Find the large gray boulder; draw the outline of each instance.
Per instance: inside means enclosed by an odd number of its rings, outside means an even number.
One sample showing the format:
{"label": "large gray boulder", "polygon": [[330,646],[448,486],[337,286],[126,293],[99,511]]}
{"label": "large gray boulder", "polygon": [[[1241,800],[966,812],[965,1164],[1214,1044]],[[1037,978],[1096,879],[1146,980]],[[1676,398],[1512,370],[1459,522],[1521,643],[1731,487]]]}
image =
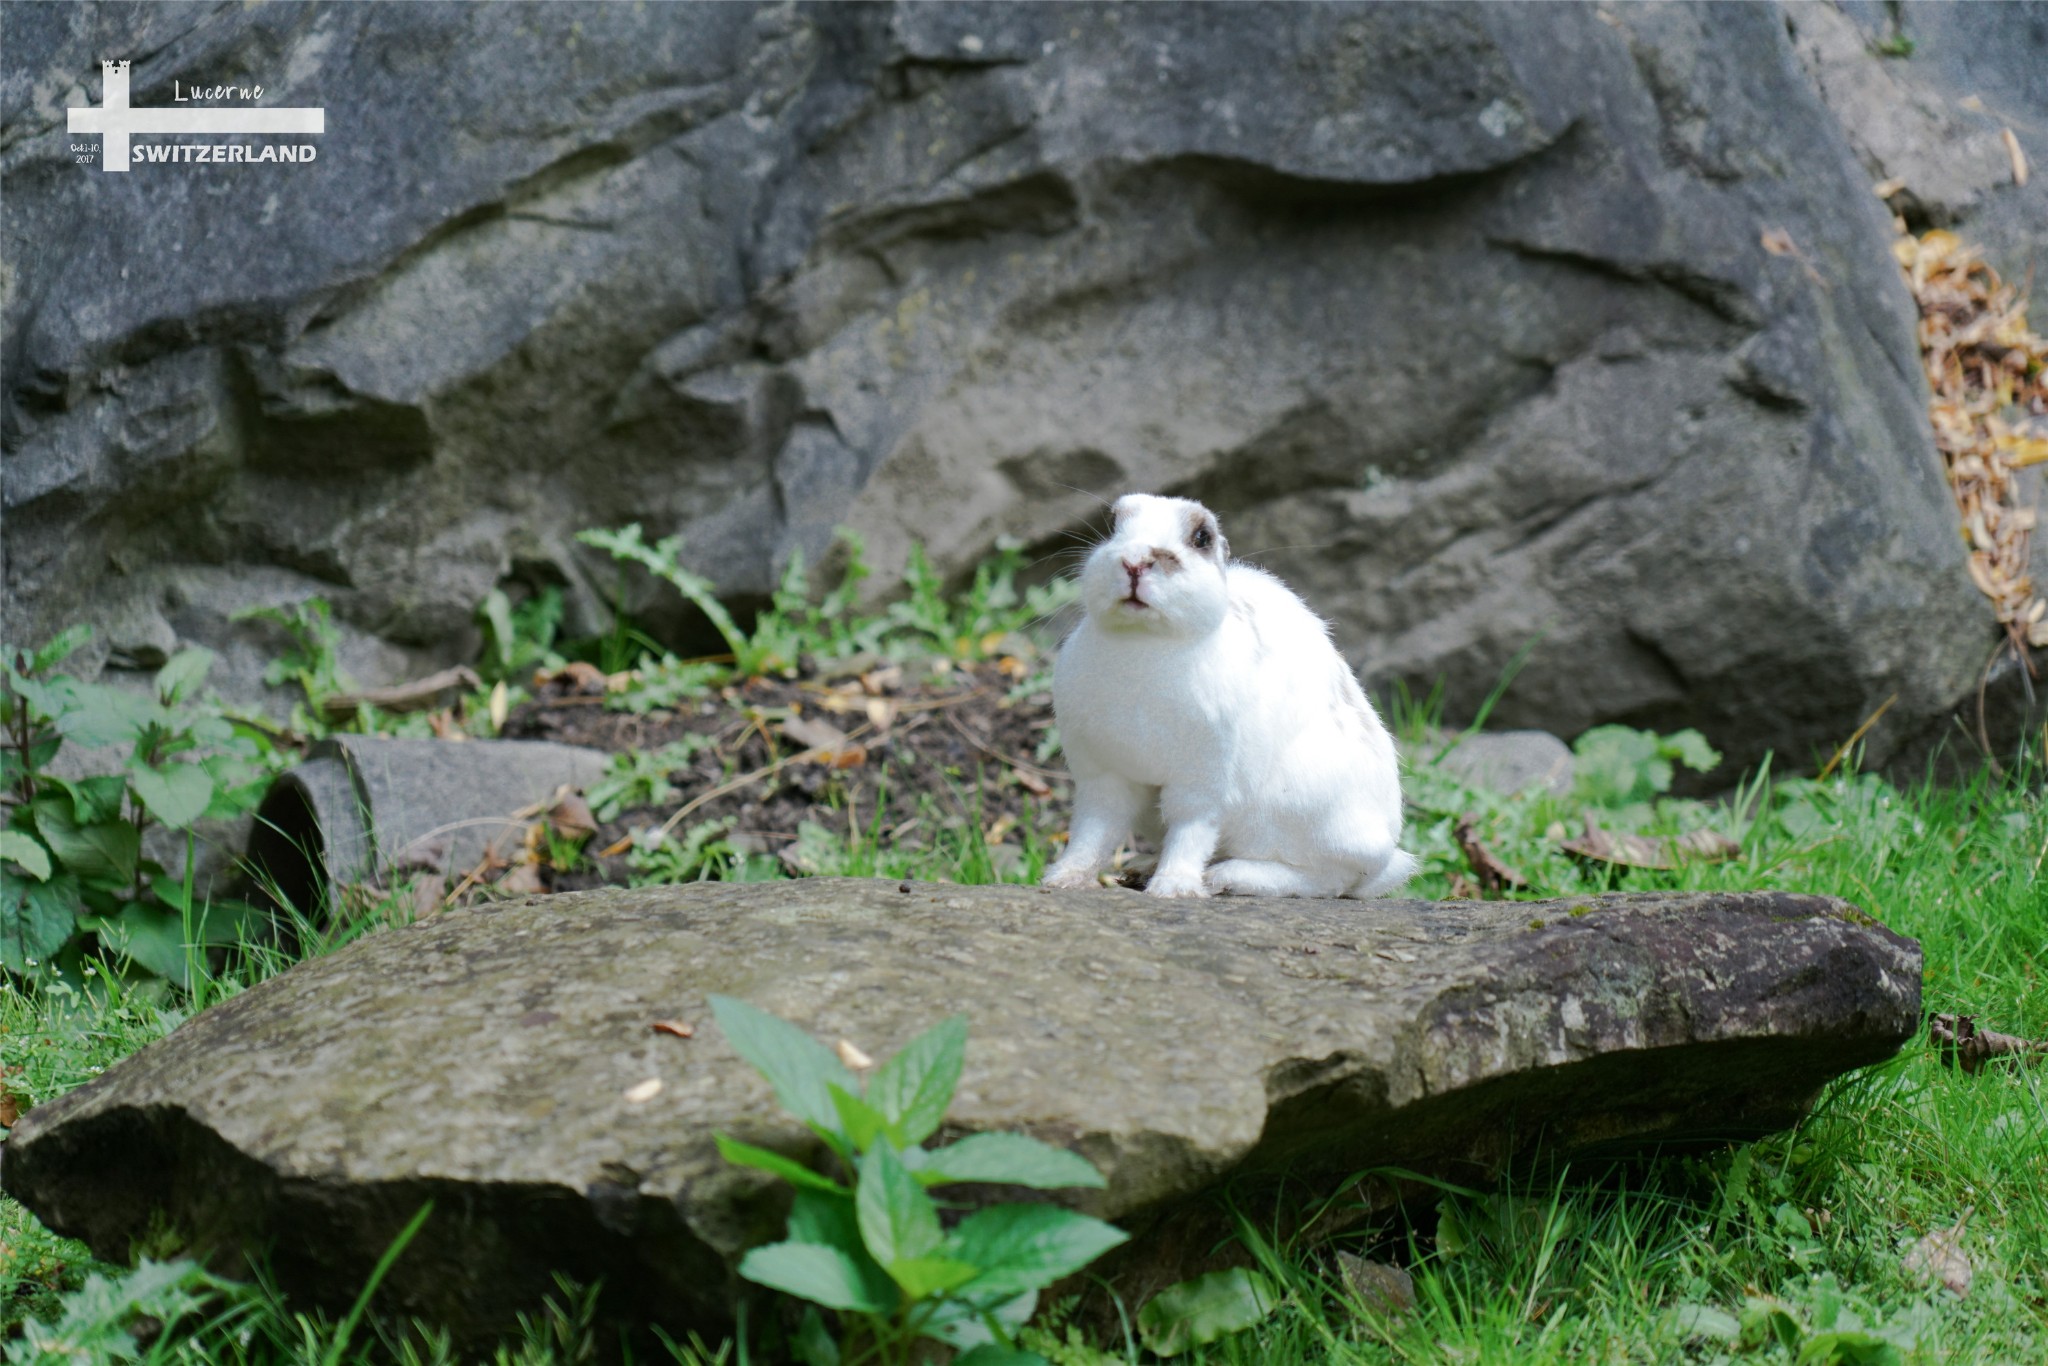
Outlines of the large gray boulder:
{"label": "large gray boulder", "polygon": [[[1890,1055],[1919,1023],[1920,949],[1835,899],[1785,894],[1652,894],[1549,903],[1159,902],[1134,893],[824,880],[593,892],[465,910],[371,936],[215,1007],[86,1086],[31,1111],[9,1137],[0,1181],[47,1225],[115,1258],[164,1223],[203,1250],[264,1249],[285,1285],[320,1299],[347,1301],[395,1234],[428,1198],[437,1209],[388,1284],[393,1304],[479,1336],[505,1328],[552,1289],[552,1271],[605,1281],[616,1314],[714,1331],[728,1320],[741,1250],[780,1235],[786,1188],[718,1159],[718,1131],[813,1160],[821,1153],[710,1021],[706,993],[731,993],[880,1057],[955,1010],[971,1017],[971,1042],[948,1133],[1019,1129],[1086,1154],[1109,1182],[1079,1202],[1136,1235],[1109,1271],[1128,1294],[1182,1274],[1221,1182],[1287,1175],[1297,1200],[1373,1166],[1483,1183],[1542,1144],[1558,1155],[1736,1138],[1792,1123],[1827,1078]],[[650,1029],[667,1018],[696,1024],[688,1040]],[[662,1089],[637,1105],[627,1094],[652,1078]]]}
{"label": "large gray boulder", "polygon": [[[473,605],[496,583],[564,583],[579,631],[601,626],[617,577],[571,534],[631,520],[689,536],[688,559],[741,599],[760,596],[791,553],[823,554],[838,522],[865,533],[882,584],[916,538],[957,576],[1006,535],[1046,549],[1087,528],[1098,496],[1135,488],[1192,493],[1335,622],[1339,641],[1373,683],[1447,681],[1450,712],[1469,715],[1523,645],[1537,644],[1496,718],[1571,735],[1596,720],[1703,729],[1738,767],[1769,748],[1802,763],[1896,692],[1872,758],[1969,691],[1991,642],[1926,428],[1911,314],[1862,156],[1773,6],[1239,5],[84,6],[9,4],[0,99],[6,635],[22,639],[91,618],[107,663],[144,668],[181,640],[222,648],[229,685],[248,692],[275,638],[230,618],[239,607],[324,593],[349,627],[346,662],[371,683],[468,653]],[[75,163],[64,108],[99,100],[101,58],[130,57],[137,106],[169,104],[174,79],[264,84],[264,101],[327,109],[310,166],[138,165],[124,176]],[[631,603],[669,630],[689,627],[669,598],[636,582]]]}

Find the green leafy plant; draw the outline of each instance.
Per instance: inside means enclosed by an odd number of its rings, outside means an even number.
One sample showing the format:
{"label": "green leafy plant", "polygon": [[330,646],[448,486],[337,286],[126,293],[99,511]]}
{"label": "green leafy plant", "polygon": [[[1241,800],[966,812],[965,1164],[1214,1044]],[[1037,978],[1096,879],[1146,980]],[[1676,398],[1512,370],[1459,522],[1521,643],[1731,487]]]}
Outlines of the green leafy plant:
{"label": "green leafy plant", "polygon": [[1026,564],[1019,544],[1004,540],[993,557],[979,565],[968,589],[955,601],[946,593],[944,584],[921,545],[912,545],[903,575],[908,594],[888,608],[887,623],[898,632],[922,638],[929,647],[946,656],[966,660],[986,658],[1002,649],[1009,637],[1045,621],[1078,597],[1078,585],[1066,578],[1020,590],[1016,582]]}
{"label": "green leafy plant", "polygon": [[324,734],[327,728],[320,715],[323,704],[333,696],[354,691],[355,684],[342,670],[339,659],[340,633],[332,624],[331,606],[324,598],[312,597],[301,603],[245,609],[235,615],[234,620],[266,621],[281,627],[291,640],[291,648],[271,661],[264,673],[264,682],[273,688],[296,683],[304,697],[304,707],[295,708],[294,725],[310,734]]}
{"label": "green leafy plant", "polygon": [[[8,650],[0,672],[0,780],[8,810],[0,844],[0,966],[20,976],[79,975],[90,949],[109,950],[129,967],[188,985],[203,946],[237,942],[256,913],[241,903],[198,904],[191,879],[194,825],[204,818],[230,818],[254,807],[269,776],[261,734],[194,700],[214,657],[202,648],[182,651],[159,669],[147,694],[54,673],[54,668],[90,638],[83,627],[68,631],[32,656]],[[143,853],[143,834],[152,824],[187,833],[187,876],[179,881]],[[49,768],[67,743],[86,749],[127,749],[124,760],[93,776],[60,777]]]}
{"label": "green leafy plant", "polygon": [[710,870],[739,857],[731,844],[722,838],[736,822],[731,816],[703,821],[689,827],[680,838],[654,830],[636,832],[626,860],[634,873],[634,885],[660,885],[698,880],[709,875]]}
{"label": "green leafy plant", "polygon": [[58,1320],[47,1324],[31,1319],[22,1324],[23,1336],[6,1347],[6,1360],[10,1366],[64,1362],[119,1362],[140,1360],[144,1353],[135,1330],[146,1323],[154,1334],[198,1315],[211,1301],[225,1297],[232,1303],[248,1304],[248,1289],[214,1277],[192,1260],[158,1262],[145,1259],[136,1268],[116,1277],[92,1274],[80,1289],[65,1297]]}
{"label": "green leafy plant", "polygon": [[787,1021],[731,997],[713,996],[712,1011],[735,1050],[767,1078],[783,1106],[826,1144],[836,1172],[817,1172],[788,1156],[720,1135],[717,1146],[728,1161],[783,1177],[796,1189],[785,1241],[751,1250],[739,1265],[742,1277],[839,1313],[844,1332],[835,1344],[815,1309],[807,1314],[795,1347],[808,1366],[909,1363],[921,1338],[959,1348],[958,1366],[994,1366],[1043,1360],[1016,1347],[1015,1334],[1036,1306],[1038,1292],[1126,1240],[1107,1223],[1050,1204],[1024,1203],[981,1208],[948,1227],[928,1189],[964,1181],[1048,1189],[1103,1186],[1102,1175],[1080,1156],[1015,1133],[982,1133],[933,1150],[922,1146],[940,1127],[960,1078],[968,1030],[965,1016],[952,1016],[909,1042],[862,1083],[838,1055]]}
{"label": "green leafy plant", "polygon": [[1187,1280],[1156,1293],[1138,1314],[1139,1334],[1147,1347],[1158,1356],[1171,1357],[1256,1325],[1270,1315],[1282,1297],[1270,1278],[1246,1268],[1234,1268]]}
{"label": "green leafy plant", "polygon": [[1697,730],[1688,729],[1666,736],[1614,724],[1590,729],[1574,741],[1576,793],[1581,800],[1597,805],[1618,808],[1651,801],[1669,791],[1675,776],[1674,764],[1681,764],[1697,772],[1709,772],[1720,764],[1721,757]]}
{"label": "green leafy plant", "polygon": [[578,541],[605,551],[623,563],[637,565],[673,588],[703,613],[727,644],[735,674],[745,677],[793,671],[798,659],[785,653],[790,647],[787,633],[777,621],[751,635],[743,631],[717,596],[712,581],[683,567],[679,559],[685,542],[680,535],[671,535],[650,546],[645,542],[638,522],[616,531],[593,529],[577,533]]}
{"label": "green leafy plant", "polygon": [[708,736],[689,734],[654,751],[625,750],[612,756],[604,776],[591,785],[586,797],[598,821],[610,820],[625,809],[667,804],[677,792],[669,780],[671,774],[688,768],[695,755],[712,744]]}
{"label": "green leafy plant", "polygon": [[564,613],[564,602],[560,588],[549,585],[514,606],[504,589],[493,588],[476,610],[486,638],[477,671],[486,682],[517,681],[537,667],[558,668],[563,661],[555,648]]}

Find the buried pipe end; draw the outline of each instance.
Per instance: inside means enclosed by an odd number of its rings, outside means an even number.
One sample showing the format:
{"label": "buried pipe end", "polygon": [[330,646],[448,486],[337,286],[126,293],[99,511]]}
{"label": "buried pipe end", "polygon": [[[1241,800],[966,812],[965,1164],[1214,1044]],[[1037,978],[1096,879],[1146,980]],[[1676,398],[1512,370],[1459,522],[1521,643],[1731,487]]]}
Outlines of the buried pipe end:
{"label": "buried pipe end", "polygon": [[431,860],[445,872],[466,868],[524,828],[527,818],[563,787],[581,791],[604,773],[610,756],[595,750],[536,741],[445,741],[338,735],[316,745],[303,762],[275,780],[258,809],[247,857],[260,892],[282,928],[298,917],[314,925],[332,920],[344,886],[378,883],[396,866],[418,867]]}

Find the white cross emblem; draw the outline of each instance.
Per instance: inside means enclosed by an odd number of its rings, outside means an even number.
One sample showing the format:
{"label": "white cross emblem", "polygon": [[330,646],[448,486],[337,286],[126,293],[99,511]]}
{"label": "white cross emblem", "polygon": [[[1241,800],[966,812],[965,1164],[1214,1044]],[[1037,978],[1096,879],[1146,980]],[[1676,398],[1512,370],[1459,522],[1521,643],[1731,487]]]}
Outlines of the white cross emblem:
{"label": "white cross emblem", "polygon": [[68,111],[68,132],[103,136],[103,170],[125,172],[130,169],[130,135],[139,134],[324,134],[324,109],[319,107],[271,108],[134,109],[130,107],[130,61],[103,61],[104,100],[103,107],[71,107]]}

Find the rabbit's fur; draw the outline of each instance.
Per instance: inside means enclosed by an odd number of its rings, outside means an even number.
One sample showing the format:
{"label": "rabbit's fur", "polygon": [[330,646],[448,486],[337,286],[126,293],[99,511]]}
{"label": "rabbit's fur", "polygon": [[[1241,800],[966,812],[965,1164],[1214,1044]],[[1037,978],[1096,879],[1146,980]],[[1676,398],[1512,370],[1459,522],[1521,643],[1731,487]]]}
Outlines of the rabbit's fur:
{"label": "rabbit's fur", "polygon": [[1417,860],[1397,847],[1403,819],[1393,740],[1328,636],[1328,627],[1282,582],[1259,568],[1232,561],[1213,513],[1190,500],[1131,494],[1114,504],[1114,529],[1088,557],[1080,576],[1084,618],[1064,643],[1055,663],[1053,693],[1061,740],[1075,784],[1075,807],[1067,848],[1043,880],[1050,887],[1095,886],[1098,873],[1133,830],[1164,843],[1147,893],[1166,898],[1217,894],[1368,897],[1397,889],[1413,874]]}

